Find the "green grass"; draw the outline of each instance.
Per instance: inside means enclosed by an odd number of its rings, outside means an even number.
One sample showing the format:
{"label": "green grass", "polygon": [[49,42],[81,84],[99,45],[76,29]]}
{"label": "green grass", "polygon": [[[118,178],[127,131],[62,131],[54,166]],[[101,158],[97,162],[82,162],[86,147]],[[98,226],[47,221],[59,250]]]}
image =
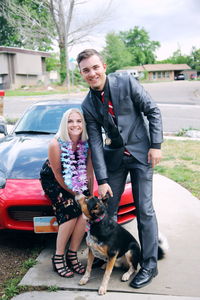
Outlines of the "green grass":
{"label": "green grass", "polygon": [[4,290],[4,293],[1,299],[4,300],[6,300],[10,299],[15,296],[19,294],[20,290],[20,287],[18,285],[20,281],[20,279],[18,276],[17,278],[13,278],[6,282]]}
{"label": "green grass", "polygon": [[[3,294],[1,298],[3,300],[8,300],[12,298],[22,292],[29,289],[27,288],[29,287],[22,286],[18,286],[18,285],[20,282],[23,275],[25,275],[29,268],[33,267],[36,263],[37,263],[35,258],[30,258],[26,260],[25,260],[22,265],[20,270],[16,273],[18,273],[17,277],[15,274],[15,277],[5,281],[4,284],[4,289]],[[35,255],[38,255],[39,248],[38,251],[33,251],[32,255],[37,256]]]}
{"label": "green grass", "polygon": [[5,92],[5,96],[9,97],[10,96],[33,96],[44,95],[63,94],[75,93],[78,92],[87,91],[87,88],[83,87],[78,87],[80,88],[75,87],[71,87],[69,91],[66,86],[56,86],[52,88],[54,89],[53,90],[49,90],[45,87],[31,87],[26,90],[22,89],[24,88],[12,90],[6,90]]}
{"label": "green grass", "polygon": [[23,267],[25,271],[34,266],[35,264],[36,266],[36,262],[37,263],[35,259],[31,258],[27,259],[23,264],[22,267]]}
{"label": "green grass", "polygon": [[5,92],[5,96],[32,96],[43,95],[60,94],[65,94],[68,92],[66,91],[55,91],[57,90],[49,91],[31,91],[15,90],[9,90]]}
{"label": "green grass", "polygon": [[[29,255],[29,258],[22,260],[22,262],[17,267],[13,269],[13,273],[11,275],[11,271],[8,272],[10,272],[8,277],[3,282],[1,277],[0,288],[0,299],[3,300],[8,300],[21,293],[27,291],[34,290],[35,288],[36,287],[28,286],[19,286],[20,281],[30,268],[36,265],[37,261],[36,259],[41,251],[44,247],[46,243],[44,238],[37,238],[33,237],[34,241],[30,241],[30,253],[26,254],[25,256]],[[20,236],[22,235],[23,237],[23,233],[20,233],[20,235],[17,231],[17,234],[18,238],[23,240],[24,239]],[[38,287],[38,289],[47,290],[47,287]],[[12,234],[10,234],[10,238],[12,238]],[[24,252],[27,252],[27,247],[25,247],[26,251]],[[9,237],[9,232],[8,235]]]}
{"label": "green grass", "polygon": [[55,292],[59,290],[58,286],[49,286],[47,290],[50,292]]}
{"label": "green grass", "polygon": [[155,167],[156,172],[165,176],[171,179],[180,184],[187,189],[196,197],[200,200],[200,141],[195,141],[187,140],[183,141],[173,140],[165,140],[162,147],[163,158],[160,164]]}

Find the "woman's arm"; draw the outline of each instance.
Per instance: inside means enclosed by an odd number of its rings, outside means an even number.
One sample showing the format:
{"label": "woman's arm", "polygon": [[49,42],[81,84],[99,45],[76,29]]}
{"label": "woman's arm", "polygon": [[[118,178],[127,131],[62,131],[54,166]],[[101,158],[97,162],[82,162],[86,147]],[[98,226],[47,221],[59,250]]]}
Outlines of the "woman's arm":
{"label": "woman's arm", "polygon": [[92,195],[93,195],[94,178],[94,176],[92,161],[91,156],[91,152],[90,148],[88,152],[87,165],[87,174],[88,184],[88,188],[91,196]]}
{"label": "woman's arm", "polygon": [[64,189],[73,195],[77,194],[71,190],[72,189],[67,188],[66,183],[65,185],[64,180],[62,174],[61,160],[60,159],[61,152],[59,144],[56,138],[54,138],[50,143],[48,150],[48,156],[51,168],[57,181],[63,189]]}

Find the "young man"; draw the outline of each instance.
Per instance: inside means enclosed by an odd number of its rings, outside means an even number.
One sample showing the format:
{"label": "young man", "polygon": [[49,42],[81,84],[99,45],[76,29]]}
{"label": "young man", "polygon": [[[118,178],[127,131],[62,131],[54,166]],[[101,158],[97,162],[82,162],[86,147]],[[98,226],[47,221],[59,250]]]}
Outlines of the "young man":
{"label": "young man", "polygon": [[[78,54],[77,60],[81,74],[84,79],[90,86],[90,90],[83,103],[82,107],[87,126],[94,170],[99,185],[98,190],[100,198],[109,193],[108,208],[108,212],[111,217],[116,217],[118,204],[124,189],[127,176],[130,172],[134,201],[136,208],[138,230],[142,253],[141,262],[141,268],[130,284],[133,288],[139,288],[148,284],[157,274],[158,230],[156,217],[152,202],[152,185],[153,167],[160,162],[161,156],[161,144],[163,140],[162,129],[162,123],[160,111],[156,104],[133,76],[129,75],[122,75],[113,73],[106,76],[106,66],[100,54],[95,49],[87,49]],[[106,134],[105,145],[103,145],[102,132],[103,127]]]}

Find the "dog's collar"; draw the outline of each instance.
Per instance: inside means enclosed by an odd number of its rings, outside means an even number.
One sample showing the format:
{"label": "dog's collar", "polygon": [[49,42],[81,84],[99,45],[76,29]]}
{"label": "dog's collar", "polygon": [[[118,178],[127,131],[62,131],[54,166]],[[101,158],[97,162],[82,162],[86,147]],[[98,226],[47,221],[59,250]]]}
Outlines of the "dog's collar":
{"label": "dog's collar", "polygon": [[101,221],[101,219],[102,221],[105,216],[105,213],[103,214],[99,217],[93,220],[89,220],[89,223],[97,223]]}
{"label": "dog's collar", "polygon": [[105,216],[105,213],[101,215],[101,216],[94,220],[88,220],[86,226],[86,230],[87,232],[90,231],[90,226],[91,224],[100,222]]}

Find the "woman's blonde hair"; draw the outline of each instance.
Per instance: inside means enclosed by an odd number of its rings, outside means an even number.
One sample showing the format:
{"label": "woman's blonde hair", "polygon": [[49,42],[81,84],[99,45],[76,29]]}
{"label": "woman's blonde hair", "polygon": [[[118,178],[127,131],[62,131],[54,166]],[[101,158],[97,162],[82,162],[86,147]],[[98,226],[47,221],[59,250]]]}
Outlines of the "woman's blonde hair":
{"label": "woman's blonde hair", "polygon": [[68,109],[63,115],[60,124],[59,128],[55,136],[57,139],[60,138],[62,138],[60,139],[67,142],[72,140],[70,138],[69,136],[68,131],[67,125],[68,127],[68,121],[70,114],[75,112],[79,114],[81,118],[83,127],[83,130],[81,136],[81,141],[85,142],[88,138],[88,136],[87,134],[85,121],[82,112],[77,108],[70,108],[72,109]]}

